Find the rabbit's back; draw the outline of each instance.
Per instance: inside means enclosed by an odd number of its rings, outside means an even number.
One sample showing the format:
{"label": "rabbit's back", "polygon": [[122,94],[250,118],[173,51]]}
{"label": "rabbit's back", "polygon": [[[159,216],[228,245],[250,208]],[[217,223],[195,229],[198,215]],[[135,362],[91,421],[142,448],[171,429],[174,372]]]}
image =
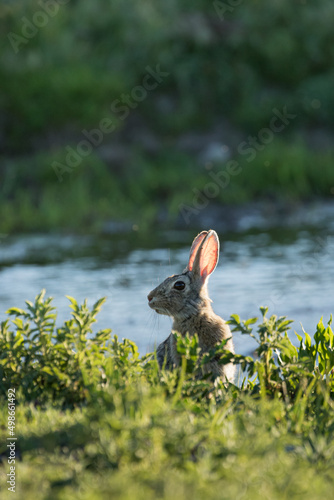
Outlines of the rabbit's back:
{"label": "rabbit's back", "polygon": [[[199,345],[201,350],[201,354],[209,351],[224,340],[228,340],[224,348],[234,354],[234,347],[231,333],[229,327],[222,318],[213,314],[205,321],[202,317],[201,328],[198,327],[199,319],[195,320],[193,325],[187,323],[187,327],[192,326],[194,327],[187,330],[190,335],[197,333],[199,337]],[[180,358],[177,352],[175,339],[172,332],[163,343],[159,345],[157,349],[157,358],[160,368],[172,369],[179,365]],[[203,373],[211,373],[215,376],[233,383],[235,378],[235,367],[233,363],[225,365],[220,364],[218,357],[203,366]],[[182,330],[174,321],[173,328],[173,332],[177,331],[184,336],[187,332]]]}

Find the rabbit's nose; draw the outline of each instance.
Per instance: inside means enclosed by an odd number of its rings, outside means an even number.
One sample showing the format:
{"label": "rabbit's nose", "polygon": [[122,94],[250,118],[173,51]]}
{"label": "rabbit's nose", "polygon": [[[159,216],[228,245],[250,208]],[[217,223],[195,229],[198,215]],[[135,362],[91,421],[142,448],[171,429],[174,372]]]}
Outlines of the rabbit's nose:
{"label": "rabbit's nose", "polygon": [[152,298],[153,300],[153,296],[150,292],[147,297],[149,302],[151,302]]}

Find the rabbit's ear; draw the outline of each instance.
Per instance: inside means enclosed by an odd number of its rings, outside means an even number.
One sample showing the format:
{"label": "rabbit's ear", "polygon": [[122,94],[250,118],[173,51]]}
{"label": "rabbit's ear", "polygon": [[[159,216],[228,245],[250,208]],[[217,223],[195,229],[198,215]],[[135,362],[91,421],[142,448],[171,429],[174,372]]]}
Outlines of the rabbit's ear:
{"label": "rabbit's ear", "polygon": [[208,233],[208,231],[203,231],[196,236],[192,244],[190,251],[189,261],[188,263],[187,270],[192,271],[196,255],[199,247]]}
{"label": "rabbit's ear", "polygon": [[201,242],[198,248],[193,265],[193,272],[200,275],[203,281],[214,271],[217,265],[219,257],[219,240],[216,231],[210,230]]}

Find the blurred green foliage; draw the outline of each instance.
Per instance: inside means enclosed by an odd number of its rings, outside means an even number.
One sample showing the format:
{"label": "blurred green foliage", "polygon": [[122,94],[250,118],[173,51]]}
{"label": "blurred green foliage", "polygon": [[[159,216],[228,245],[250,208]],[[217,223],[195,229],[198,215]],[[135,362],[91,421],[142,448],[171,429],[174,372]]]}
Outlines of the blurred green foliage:
{"label": "blurred green foliage", "polygon": [[[177,138],[188,131],[207,131],[223,118],[244,135],[257,133],[270,122],[274,107],[281,110],[284,106],[297,117],[280,136],[280,145],[267,145],[265,153],[271,157],[269,167],[264,170],[262,156],[252,162],[252,183],[246,173],[234,181],[231,191],[222,195],[221,202],[238,202],[260,196],[281,196],[283,191],[297,199],[318,195],[331,196],[333,151],[311,152],[303,133],[317,127],[331,135],[334,124],[333,64],[334,60],[334,6],[332,0],[256,0],[233,2],[131,0],[125,3],[120,0],[73,1],[60,5],[56,1],[14,0],[0,5],[0,30],[5,34],[0,41],[0,132],[1,178],[0,205],[2,213],[1,231],[30,230],[63,227],[92,227],[101,219],[130,217],[136,224],[139,208],[145,221],[152,221],[163,203],[173,215],[181,199],[184,204],[192,197],[192,187],[202,189],[206,181],[193,156],[178,149]],[[104,137],[107,143],[121,140],[122,146],[131,151],[131,157],[119,167],[110,161],[92,154],[83,160],[76,172],[65,173],[66,181],[60,186],[52,165],[55,160],[64,163],[66,145],[75,148],[84,137],[81,130],[98,129],[101,119],[111,119],[118,138]],[[122,119],[119,109],[114,103],[143,82],[149,66],[154,71],[158,66],[168,74],[149,95],[129,111],[129,118]],[[143,128],[155,134],[159,146],[154,153],[146,151],[140,140],[133,141],[133,131]],[[317,176],[311,163],[319,167]]]}
{"label": "blurred green foliage", "polygon": [[[234,330],[254,337],[258,343],[254,358],[227,353],[222,346],[198,359],[198,337],[176,337],[182,365],[173,371],[159,370],[157,361],[149,355],[140,358],[135,344],[128,340],[110,339],[110,330],[93,333],[92,326],[104,299],[99,300],[90,311],[86,303],[79,305],[70,297],[72,317],[59,327],[55,326],[56,314],[50,298],[45,299],[43,291],[33,302],[27,301],[27,310],[12,308],[7,312],[14,320],[1,322],[0,335],[1,400],[0,427],[4,437],[8,431],[8,389],[15,390],[15,426],[16,454],[16,494],[19,499],[123,499],[182,499],[190,495],[196,499],[230,498],[239,498],[246,494],[248,499],[268,498],[280,500],[284,498],[317,500],[329,496],[333,486],[334,445],[333,440],[334,419],[333,400],[334,337],[330,322],[326,326],[320,321],[313,339],[305,332],[297,349],[287,335],[290,323],[285,317],[267,316],[268,308],[261,307],[262,318],[243,321],[235,314],[229,322]],[[202,364],[216,354],[221,355],[221,363],[229,363],[232,357],[244,370],[240,384],[226,387],[217,379],[214,383],[208,376],[200,378]],[[5,486],[8,466],[5,439],[0,446],[0,479]]]}
{"label": "blurred green foliage", "polygon": [[315,197],[332,197],[334,190],[334,153],[309,151],[299,142],[287,145],[276,137],[273,142],[257,155],[253,162],[248,162],[246,156],[236,156],[240,173],[231,177],[229,182],[213,189],[218,195],[206,197],[207,187],[214,183],[213,174],[223,178],[227,167],[225,163],[216,164],[209,169],[196,165],[187,154],[165,150],[164,154],[153,160],[149,155],[139,154],[122,170],[111,172],[103,161],[94,154],[82,160],[81,164],[70,173],[63,173],[63,182],[59,183],[50,163],[62,160],[62,152],[51,155],[40,153],[32,158],[6,161],[2,166],[4,181],[0,198],[1,216],[0,227],[2,232],[55,230],[65,228],[75,231],[101,231],[106,219],[127,219],[144,230],[157,223],[163,216],[163,223],[172,224],[182,207],[186,206],[191,218],[202,199],[216,203],[235,204],[262,199],[291,203],[296,200],[310,201]]}
{"label": "blurred green foliage", "polygon": [[[8,37],[3,37],[1,43],[2,109],[5,115],[6,142],[19,139],[27,144],[33,132],[74,122],[81,126],[94,126],[116,97],[142,82],[146,66],[159,64],[170,73],[159,92],[171,94],[177,103],[177,114],[183,116],[183,128],[187,129],[212,120],[213,116],[225,115],[242,126],[261,127],[270,116],[272,108],[290,104],[302,123],[318,122],[330,126],[334,125],[334,96],[332,88],[334,57],[334,36],[333,32],[334,6],[330,0],[310,0],[306,2],[282,0],[256,0],[241,2],[221,17],[220,4],[227,6],[229,2],[182,1],[160,2],[131,0],[125,4],[120,1],[98,0],[94,2],[71,2],[60,6],[55,16],[49,16],[46,26],[37,28],[35,35],[18,45],[16,55]],[[27,19],[34,24],[34,15],[42,8],[33,0],[22,1],[18,0],[1,6],[2,33],[22,35]],[[154,98],[141,104],[141,111],[156,120],[151,124],[167,133],[176,133],[173,117],[168,120],[161,114],[153,113]],[[320,110],[311,109],[314,97],[322,103]]]}

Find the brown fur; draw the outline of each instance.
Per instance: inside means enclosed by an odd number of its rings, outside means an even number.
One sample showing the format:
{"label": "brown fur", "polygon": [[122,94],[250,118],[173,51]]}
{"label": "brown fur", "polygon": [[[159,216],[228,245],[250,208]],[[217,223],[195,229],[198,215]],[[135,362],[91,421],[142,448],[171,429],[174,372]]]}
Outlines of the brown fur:
{"label": "brown fur", "polygon": [[[148,298],[150,307],[160,314],[165,314],[174,318],[172,332],[179,332],[182,336],[187,333],[191,335],[198,334],[201,351],[206,352],[224,340],[229,339],[225,348],[234,353],[232,337],[229,327],[222,318],[216,315],[212,309],[207,290],[207,284],[208,278],[215,268],[218,261],[219,249],[219,242],[217,234],[213,231],[199,233],[195,239],[191,248],[188,266],[182,274],[171,276],[149,293]],[[157,357],[160,367],[165,363],[166,368],[172,368],[179,365],[179,360],[174,337],[171,333],[168,338],[157,347]],[[234,378],[235,368],[233,364],[221,365],[215,360],[206,365],[206,371],[232,382]],[[178,280],[185,284],[184,290],[178,290],[173,287]]]}

